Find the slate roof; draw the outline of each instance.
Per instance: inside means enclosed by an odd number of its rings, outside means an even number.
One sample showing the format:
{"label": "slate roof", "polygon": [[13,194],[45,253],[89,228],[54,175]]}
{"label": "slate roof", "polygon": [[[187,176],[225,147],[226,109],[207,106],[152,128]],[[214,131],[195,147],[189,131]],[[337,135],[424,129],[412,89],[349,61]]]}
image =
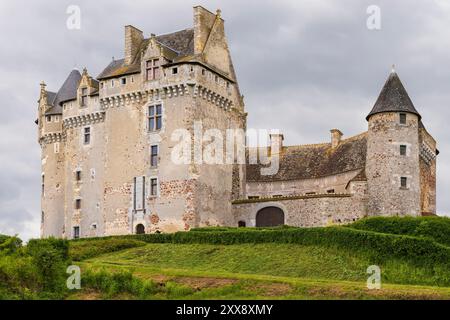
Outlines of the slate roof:
{"label": "slate roof", "polygon": [[415,108],[409,96],[400,79],[394,70],[390,75],[385,84],[371,112],[369,114],[366,119],[368,120],[372,115],[384,112],[406,112],[415,114],[419,116],[419,120],[421,116]]}
{"label": "slate roof", "polygon": [[[172,51],[177,55],[175,61],[177,60],[194,54],[194,30],[191,28],[163,35],[156,36],[156,41]],[[137,54],[132,63],[128,65],[125,64],[125,59],[113,60],[100,74],[97,78],[100,79],[104,79],[138,73],[141,71],[140,53],[147,48],[147,47],[151,39],[144,39],[141,44],[140,49]]]}
{"label": "slate roof", "polygon": [[72,70],[60,89],[57,93],[47,91],[47,105],[52,107],[44,114],[49,115],[55,115],[62,114],[62,103],[68,101],[73,100],[77,98],[77,91],[81,78],[81,74],[77,69]]}
{"label": "slate roof", "polygon": [[264,182],[288,180],[310,179],[324,177],[365,168],[367,148],[367,132],[341,141],[340,145],[336,148],[332,148],[331,143],[327,143],[314,145],[308,145],[284,147],[280,154],[280,167],[277,175],[267,176],[261,175],[261,168],[265,166],[259,164],[255,165],[247,165],[247,180],[254,182]]}

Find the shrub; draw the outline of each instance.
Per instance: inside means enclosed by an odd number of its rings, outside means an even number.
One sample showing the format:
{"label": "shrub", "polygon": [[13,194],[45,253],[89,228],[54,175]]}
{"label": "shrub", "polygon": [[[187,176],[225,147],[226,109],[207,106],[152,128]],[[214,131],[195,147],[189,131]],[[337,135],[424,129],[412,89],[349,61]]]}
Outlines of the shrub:
{"label": "shrub", "polygon": [[373,218],[369,218],[358,221],[348,226],[348,227],[361,230],[373,231],[377,232],[393,234],[406,235],[429,238],[447,246],[450,246],[450,218],[442,217],[375,217]]}
{"label": "shrub", "polygon": [[[22,240],[20,239],[16,236],[12,237],[2,236],[0,234],[0,253],[2,254],[9,255],[17,252],[22,246]],[[6,238],[1,238],[4,237]]]}

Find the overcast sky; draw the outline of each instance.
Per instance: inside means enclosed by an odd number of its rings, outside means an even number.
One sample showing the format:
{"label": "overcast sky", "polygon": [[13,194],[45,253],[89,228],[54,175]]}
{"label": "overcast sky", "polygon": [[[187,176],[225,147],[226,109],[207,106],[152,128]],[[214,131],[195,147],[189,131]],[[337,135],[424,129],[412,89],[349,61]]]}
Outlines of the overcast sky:
{"label": "overcast sky", "polygon": [[[201,4],[213,12],[221,7],[237,75],[249,115],[249,128],[280,128],[285,134],[287,145],[328,141],[330,128],[339,128],[347,137],[367,130],[366,116],[371,109],[389,73],[392,64],[396,64],[396,69],[416,107],[423,117],[424,124],[437,141],[441,153],[438,159],[438,210],[440,214],[450,213],[450,155],[449,129],[450,109],[450,2],[445,0],[399,0],[395,1],[331,0],[265,0],[188,1],[184,0],[98,1],[1,0],[0,5],[0,34],[2,42],[0,53],[0,94],[2,113],[0,120],[0,233],[18,234],[25,239],[39,236],[40,208],[40,149],[37,142],[36,115],[40,81],[45,80],[49,90],[57,91],[73,67],[87,67],[92,75],[97,76],[113,57],[123,58],[123,25],[131,24],[143,30],[147,37],[152,33],[161,34],[192,27],[192,5]],[[66,28],[67,8],[71,5],[78,5],[81,10],[81,30],[70,30]],[[366,12],[369,5],[377,5],[381,10],[381,30],[368,30],[366,23],[369,16]]]}

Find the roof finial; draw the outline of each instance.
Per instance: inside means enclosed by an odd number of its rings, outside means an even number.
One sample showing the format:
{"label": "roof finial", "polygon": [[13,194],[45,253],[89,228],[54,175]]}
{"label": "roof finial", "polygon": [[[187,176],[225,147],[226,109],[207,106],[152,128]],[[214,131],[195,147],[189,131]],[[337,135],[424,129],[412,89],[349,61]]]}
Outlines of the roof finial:
{"label": "roof finial", "polygon": [[391,74],[392,73],[396,73],[395,64],[392,64]]}
{"label": "roof finial", "polygon": [[217,9],[216,12],[218,18],[221,18],[221,10],[219,9]]}

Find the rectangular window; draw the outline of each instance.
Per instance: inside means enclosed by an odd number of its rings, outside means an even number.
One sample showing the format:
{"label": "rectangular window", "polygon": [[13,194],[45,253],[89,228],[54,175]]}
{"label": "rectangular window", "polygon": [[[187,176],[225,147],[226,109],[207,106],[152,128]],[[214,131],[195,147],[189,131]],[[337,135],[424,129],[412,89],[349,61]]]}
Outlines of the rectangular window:
{"label": "rectangular window", "polygon": [[45,221],[45,215],[43,210],[41,213],[41,223],[43,224]]}
{"label": "rectangular window", "polygon": [[111,86],[113,89],[114,85],[114,80],[111,80]]}
{"label": "rectangular window", "polygon": [[147,81],[156,80],[160,78],[160,70],[159,59],[151,59],[153,60],[148,60],[146,63],[146,79]]}
{"label": "rectangular window", "polygon": [[148,120],[149,122],[148,127],[150,132],[158,131],[161,130],[162,126],[162,105],[154,105],[156,106],[151,106],[149,107]]}
{"label": "rectangular window", "polygon": [[73,226],[73,238],[75,239],[79,239],[80,237],[80,228],[79,226],[75,226],[74,228]]}
{"label": "rectangular window", "polygon": [[157,167],[158,165],[158,146],[151,146],[151,167]]}
{"label": "rectangular window", "polygon": [[45,194],[45,175],[42,175],[41,188],[41,192],[43,197]]}
{"label": "rectangular window", "polygon": [[157,196],[158,194],[158,180],[156,178],[152,178],[154,179],[151,179],[151,196]]}
{"label": "rectangular window", "polygon": [[81,209],[81,199],[76,199],[75,202],[75,209],[77,210]]}
{"label": "rectangular window", "polygon": [[61,143],[57,142],[55,143],[54,144],[54,153],[57,153],[55,154],[59,153],[60,149],[60,144]]}
{"label": "rectangular window", "polygon": [[330,194],[334,194],[335,192],[335,190],[333,189],[327,190],[327,193]]}
{"label": "rectangular window", "polygon": [[83,107],[87,106],[88,93],[88,89],[86,88],[82,88],[81,91],[81,106]]}
{"label": "rectangular window", "polygon": [[84,143],[85,145],[89,145],[91,141],[91,129],[90,127],[86,127],[85,129],[84,127]]}
{"label": "rectangular window", "polygon": [[406,113],[400,113],[400,124],[406,124],[406,120],[407,118]]}
{"label": "rectangular window", "polygon": [[76,170],[75,177],[77,182],[80,182],[82,178],[82,174],[80,170],[78,170],[77,172]]}
{"label": "rectangular window", "polygon": [[51,116],[46,116],[46,120],[49,124],[51,122],[52,118]]}
{"label": "rectangular window", "polygon": [[402,156],[406,156],[407,152],[407,146],[405,145],[401,145],[400,148],[400,155]]}
{"label": "rectangular window", "polygon": [[402,189],[406,189],[407,187],[407,178],[405,177],[401,177],[401,187]]}
{"label": "rectangular window", "polygon": [[178,68],[176,67],[175,66],[172,70],[172,74],[176,75],[177,73],[178,75]]}
{"label": "rectangular window", "polygon": [[121,84],[124,85],[126,85],[127,81],[127,79],[126,78],[122,78],[121,80]]}

